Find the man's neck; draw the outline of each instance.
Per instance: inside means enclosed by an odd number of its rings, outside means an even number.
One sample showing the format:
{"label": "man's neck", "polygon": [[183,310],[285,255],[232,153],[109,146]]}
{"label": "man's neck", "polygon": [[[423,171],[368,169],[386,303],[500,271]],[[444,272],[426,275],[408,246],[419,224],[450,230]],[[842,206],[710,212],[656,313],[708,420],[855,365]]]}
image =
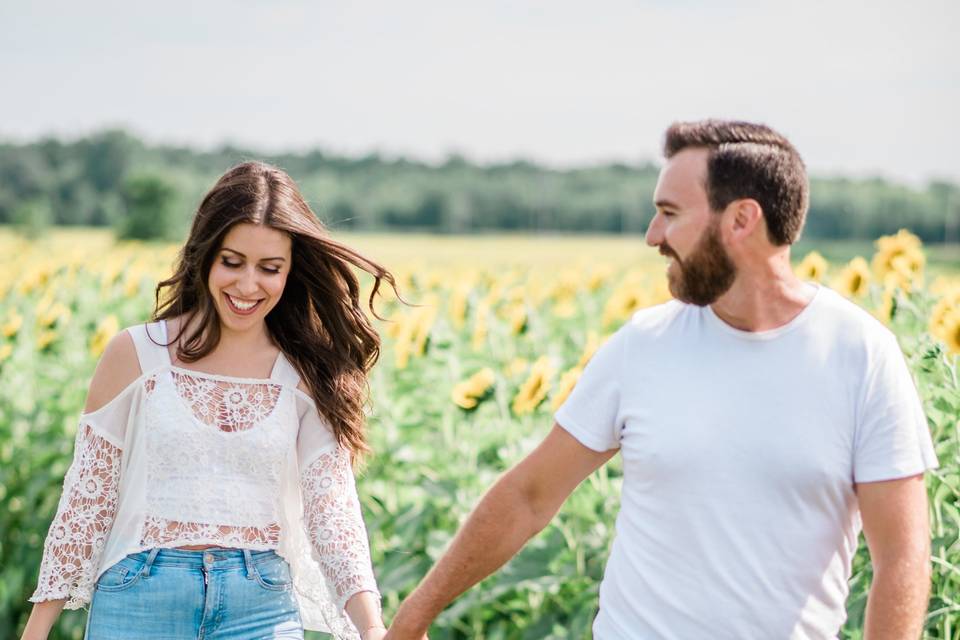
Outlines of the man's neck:
{"label": "man's neck", "polygon": [[789,260],[789,253],[783,253],[740,269],[732,287],[711,306],[715,314],[727,324],[744,331],[766,331],[785,325],[800,313],[811,302],[816,290],[802,281],[793,273]]}

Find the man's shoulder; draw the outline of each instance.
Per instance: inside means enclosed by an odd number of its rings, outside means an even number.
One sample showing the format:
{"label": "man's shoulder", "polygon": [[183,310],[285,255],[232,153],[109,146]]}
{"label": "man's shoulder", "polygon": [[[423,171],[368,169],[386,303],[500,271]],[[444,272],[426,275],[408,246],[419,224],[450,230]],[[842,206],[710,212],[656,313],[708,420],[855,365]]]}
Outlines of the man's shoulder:
{"label": "man's shoulder", "polygon": [[657,328],[669,323],[673,320],[689,306],[675,299],[671,299],[663,303],[640,309],[636,311],[625,325],[634,330],[642,331]]}
{"label": "man's shoulder", "polygon": [[882,321],[863,307],[826,286],[822,286],[818,296],[819,313],[815,324],[821,328],[833,327],[837,336],[861,344],[868,345],[895,340],[894,334]]}

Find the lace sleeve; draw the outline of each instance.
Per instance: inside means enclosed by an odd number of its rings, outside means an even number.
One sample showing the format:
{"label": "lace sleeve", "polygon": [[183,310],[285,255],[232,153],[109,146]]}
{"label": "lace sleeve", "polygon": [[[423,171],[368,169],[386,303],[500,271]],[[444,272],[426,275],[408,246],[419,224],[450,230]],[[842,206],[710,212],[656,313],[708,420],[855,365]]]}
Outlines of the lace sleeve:
{"label": "lace sleeve", "polygon": [[121,450],[96,433],[92,427],[84,423],[77,433],[73,461],[66,474],[57,511],[46,538],[36,591],[28,600],[35,602],[67,598],[66,609],[78,609],[91,599],[94,579],[100,558],[113,522],[117,505]]}
{"label": "lace sleeve", "polygon": [[369,591],[380,596],[372,570],[369,547],[348,453],[345,449],[334,447],[316,458],[303,469],[300,479],[304,504],[304,519],[314,555],[337,598],[336,602],[341,612],[350,596],[363,591]]}

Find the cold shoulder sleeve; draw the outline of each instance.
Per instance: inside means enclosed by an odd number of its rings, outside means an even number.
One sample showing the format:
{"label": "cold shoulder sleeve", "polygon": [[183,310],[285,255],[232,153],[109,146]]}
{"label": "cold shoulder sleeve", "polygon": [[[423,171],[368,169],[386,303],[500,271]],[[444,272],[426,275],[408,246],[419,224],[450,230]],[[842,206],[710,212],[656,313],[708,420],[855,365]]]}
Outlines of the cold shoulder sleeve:
{"label": "cold shoulder sleeve", "polygon": [[57,510],[46,537],[36,590],[30,598],[31,603],[66,598],[65,609],[77,609],[90,601],[100,559],[112,526],[118,503],[118,489],[125,431],[132,407],[135,385],[131,384],[106,405],[97,410],[80,416],[72,462],[65,476]]}
{"label": "cold shoulder sleeve", "polygon": [[309,396],[299,394],[300,429],[297,443],[300,474],[299,480],[304,504],[304,522],[313,557],[319,565],[336,599],[335,603],[341,612],[351,596],[363,591],[368,591],[380,596],[372,569],[368,539],[355,484],[349,452],[337,444],[330,428],[321,418]]}

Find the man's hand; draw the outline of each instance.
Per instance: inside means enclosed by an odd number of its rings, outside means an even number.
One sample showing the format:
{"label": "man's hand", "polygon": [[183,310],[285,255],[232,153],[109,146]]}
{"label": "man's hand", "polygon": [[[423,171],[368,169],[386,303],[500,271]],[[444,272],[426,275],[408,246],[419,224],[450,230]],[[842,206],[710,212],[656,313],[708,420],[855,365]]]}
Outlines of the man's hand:
{"label": "man's hand", "polygon": [[498,480],[482,499],[455,537],[449,548],[417,588],[401,605],[386,637],[390,640],[422,640],[430,624],[446,605],[466,590],[499,568],[521,549],[528,540],[546,526],[575,487],[592,472],[616,454],[617,450],[598,452],[584,446],[557,424],[536,449]]}
{"label": "man's hand", "polygon": [[426,634],[419,636],[406,634],[401,630],[397,629],[396,630],[392,624],[390,628],[383,637],[383,640],[394,640],[398,638],[412,638],[415,640],[429,640]]}

